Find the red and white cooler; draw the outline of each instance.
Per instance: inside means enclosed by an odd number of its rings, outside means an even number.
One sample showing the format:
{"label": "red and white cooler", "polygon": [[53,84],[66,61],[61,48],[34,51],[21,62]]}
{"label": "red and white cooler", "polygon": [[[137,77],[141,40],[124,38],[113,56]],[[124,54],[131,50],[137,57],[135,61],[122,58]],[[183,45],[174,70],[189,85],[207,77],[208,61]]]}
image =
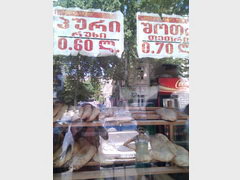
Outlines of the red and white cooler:
{"label": "red and white cooler", "polygon": [[158,79],[159,87],[159,92],[158,101],[158,105],[164,107],[169,107],[176,108],[180,110],[183,110],[189,103],[189,80],[186,78],[160,78]]}

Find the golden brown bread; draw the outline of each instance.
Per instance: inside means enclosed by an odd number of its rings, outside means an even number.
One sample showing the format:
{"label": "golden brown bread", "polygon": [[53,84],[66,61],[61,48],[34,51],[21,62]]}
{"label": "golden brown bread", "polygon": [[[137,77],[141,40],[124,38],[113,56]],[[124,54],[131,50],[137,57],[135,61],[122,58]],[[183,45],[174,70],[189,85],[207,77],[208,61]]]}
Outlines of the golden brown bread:
{"label": "golden brown bread", "polygon": [[54,153],[61,147],[64,137],[63,133],[57,134],[54,133],[53,136],[53,151]]}
{"label": "golden brown bread", "polygon": [[152,137],[151,136],[150,143],[152,148],[151,153],[152,158],[159,161],[164,162],[168,162],[172,161],[175,156],[176,152],[176,149],[172,142],[168,140],[168,138],[164,135],[159,133]]}
{"label": "golden brown bread", "polygon": [[57,121],[58,120],[62,117],[64,113],[68,108],[67,104],[66,106],[65,104],[63,107],[62,105],[61,111],[60,109],[55,117],[53,117],[53,122]]}
{"label": "golden brown bread", "polygon": [[156,110],[156,113],[161,116],[161,119],[171,121],[176,121],[177,119],[177,114],[174,109],[162,108],[160,108]]}
{"label": "golden brown bread", "polygon": [[179,166],[185,167],[189,166],[189,152],[184,148],[178,145],[174,144],[176,149],[177,149],[176,153],[176,157],[173,160],[174,163]]}
{"label": "golden brown bread", "polygon": [[53,161],[57,160],[59,157],[62,151],[61,145],[53,154]]}
{"label": "golden brown bread", "polygon": [[85,164],[89,162],[97,151],[96,147],[95,147],[88,142],[85,138],[79,138],[77,142],[75,142],[73,150],[73,156],[69,164],[69,169],[72,170],[77,170],[84,166]]}
{"label": "golden brown bread", "polygon": [[59,149],[58,153],[60,152],[60,154],[59,153],[57,158],[56,160],[55,158],[56,156],[54,158],[55,160],[54,160],[53,164],[54,168],[58,168],[61,167],[70,160],[71,160],[73,153],[72,147],[70,145],[65,155],[62,156],[58,156],[63,152],[62,151],[62,148]]}
{"label": "golden brown bread", "polygon": [[55,105],[54,103],[53,110],[53,116],[54,118],[61,109],[64,105],[65,104],[60,103],[56,103]]}
{"label": "golden brown bread", "polygon": [[90,116],[86,121],[91,121],[96,120],[96,119],[100,113],[100,110],[98,108],[94,107],[93,111],[92,109],[92,114]]}
{"label": "golden brown bread", "polygon": [[84,113],[84,108],[81,106],[79,109],[79,118],[82,119],[83,111]]}
{"label": "golden brown bread", "polygon": [[88,119],[91,115],[92,111],[92,105],[88,104],[84,106],[83,109],[83,113],[81,117],[82,120]]}

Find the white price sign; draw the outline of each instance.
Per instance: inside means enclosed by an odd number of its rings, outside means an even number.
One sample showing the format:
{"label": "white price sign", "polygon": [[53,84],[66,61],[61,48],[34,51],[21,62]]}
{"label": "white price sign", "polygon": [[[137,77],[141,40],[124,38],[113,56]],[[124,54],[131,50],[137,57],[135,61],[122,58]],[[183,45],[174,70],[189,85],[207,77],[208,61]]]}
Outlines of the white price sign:
{"label": "white price sign", "polygon": [[175,15],[162,15],[162,19],[158,14],[146,13],[142,13],[138,12],[136,16],[137,20],[137,49],[139,58],[146,58],[144,57],[157,58],[171,57],[180,58],[188,58],[189,54],[189,26],[188,21],[189,23],[188,17],[184,17]]}
{"label": "white price sign", "polygon": [[115,55],[120,58],[122,53],[124,49],[124,36],[123,19],[123,15],[120,11],[114,12],[105,12],[98,10],[93,9],[89,10],[82,10],[78,8],[68,8],[56,7],[53,11],[54,38],[54,55],[75,55],[79,54],[87,56],[99,57],[104,56],[113,56]]}

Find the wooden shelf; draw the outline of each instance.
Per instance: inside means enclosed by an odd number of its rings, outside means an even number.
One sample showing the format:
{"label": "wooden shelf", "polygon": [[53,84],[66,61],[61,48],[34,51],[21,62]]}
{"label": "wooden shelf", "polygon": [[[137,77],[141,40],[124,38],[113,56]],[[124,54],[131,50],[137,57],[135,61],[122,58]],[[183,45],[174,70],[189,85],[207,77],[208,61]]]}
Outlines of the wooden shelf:
{"label": "wooden shelf", "polygon": [[89,179],[102,178],[121,177],[128,176],[147,175],[165,174],[182,173],[188,173],[188,168],[183,168],[172,166],[170,167],[160,167],[140,168],[129,168],[131,167],[125,168],[119,168],[121,169],[115,168],[105,169],[90,171],[85,171],[69,173],[64,173],[54,174],[53,177],[54,180],[67,180],[65,179],[72,180]]}
{"label": "wooden shelf", "polygon": [[[133,159],[134,158],[131,158],[127,159],[114,159],[112,164],[108,163],[101,163],[93,161],[88,162],[84,167],[89,166],[105,166],[120,165],[134,165],[136,163],[135,158]],[[149,163],[159,163],[160,161],[153,160]]]}
{"label": "wooden shelf", "polygon": [[132,115],[133,114],[156,114],[156,112],[154,111],[130,111]]}
{"label": "wooden shelf", "polygon": [[135,159],[130,159],[131,158],[127,159],[114,159],[113,163],[111,164],[106,163],[108,164],[102,163],[101,163],[93,161],[88,162],[85,166],[108,166],[115,165],[124,164],[128,165],[126,164],[131,164],[135,163]]}
{"label": "wooden shelf", "polygon": [[[53,180],[70,180],[93,179],[105,178],[120,177],[128,176],[149,175],[172,174],[177,173],[188,173],[188,168],[183,168],[175,166],[172,163],[171,166],[157,167],[153,164],[153,167],[145,168],[135,168],[135,159],[128,158],[130,159],[115,159],[112,164],[110,163],[100,163],[93,161],[88,162],[84,167],[86,167],[79,171],[75,172],[58,173],[53,175]],[[178,120],[173,122],[162,120],[161,117],[157,117],[160,115],[155,114],[155,110],[160,108],[158,107],[127,107],[126,109],[130,111],[135,118],[135,119],[130,122],[112,121],[105,121],[81,122],[72,122],[71,127],[96,127],[103,126],[101,127],[112,126],[136,126],[141,125],[139,126],[146,125],[163,125],[169,126],[168,131],[168,135],[170,140],[174,140],[173,139],[174,126],[179,125],[185,125],[188,116],[178,112]],[[62,124],[54,123],[53,126],[56,127],[68,127],[70,124]],[[124,133],[122,132],[116,132],[119,133]],[[152,161],[154,163],[157,161]],[[89,170],[94,169],[95,170]]]}
{"label": "wooden shelf", "polygon": [[132,107],[134,106],[130,107],[131,106],[127,107],[124,107],[124,109],[131,111],[154,111],[161,108],[162,107]]}
{"label": "wooden shelf", "polygon": [[[71,126],[74,127],[91,127],[104,126],[102,127],[109,126],[121,126],[138,125],[184,125],[186,121],[187,120],[178,120],[173,122],[162,120],[134,120],[130,122],[122,122],[122,123],[118,121],[114,122],[103,122],[99,121],[87,122],[73,122]],[[55,122],[54,127],[68,127],[68,124],[60,124],[56,123]]]}

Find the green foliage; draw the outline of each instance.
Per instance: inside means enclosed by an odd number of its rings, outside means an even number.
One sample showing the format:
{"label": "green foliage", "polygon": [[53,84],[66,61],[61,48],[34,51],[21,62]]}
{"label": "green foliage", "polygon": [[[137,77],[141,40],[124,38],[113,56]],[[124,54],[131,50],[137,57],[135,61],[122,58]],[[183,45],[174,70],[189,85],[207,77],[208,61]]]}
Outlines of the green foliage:
{"label": "green foliage", "polygon": [[121,2],[118,0],[60,0],[54,4],[54,6],[71,7],[77,7],[83,9],[100,9],[104,11],[113,11],[120,10]]}
{"label": "green foliage", "polygon": [[176,59],[168,58],[164,58],[160,59],[153,59],[151,60],[155,66],[165,64],[173,64],[178,66],[178,75],[182,77],[187,78],[189,77],[189,61],[188,59],[174,58]]}
{"label": "green foliage", "polygon": [[187,0],[142,0],[144,1],[140,1],[140,9],[144,12],[153,13],[157,13],[161,15],[162,14],[171,14],[184,15],[188,15],[189,8],[188,7],[189,5],[189,1]]}
{"label": "green foliage", "polygon": [[83,82],[78,84],[78,86],[76,86],[76,81],[69,76],[66,76],[65,82],[64,85],[64,90],[59,92],[59,99],[67,104],[74,104],[79,101],[87,101],[91,98],[93,97],[94,93],[93,89],[92,91],[92,87],[90,83],[91,82],[85,83]]}
{"label": "green foliage", "polygon": [[64,83],[64,87],[62,91],[59,91],[59,99],[67,103],[71,104],[75,104],[79,101],[86,101],[92,99],[98,100],[102,99],[100,84],[100,79],[114,79],[119,80],[123,79],[124,70],[123,62],[117,59],[117,57],[113,56],[107,58],[101,57],[96,58],[92,57],[88,57],[79,55],[80,56],[54,56],[54,72],[57,71],[58,67],[62,67],[65,77]]}

